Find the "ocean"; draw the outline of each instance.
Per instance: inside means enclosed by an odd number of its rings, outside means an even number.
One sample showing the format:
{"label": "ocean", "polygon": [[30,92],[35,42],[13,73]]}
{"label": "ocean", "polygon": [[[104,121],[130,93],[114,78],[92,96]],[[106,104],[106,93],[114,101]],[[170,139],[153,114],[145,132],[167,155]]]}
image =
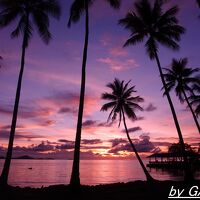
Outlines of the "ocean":
{"label": "ocean", "polygon": [[[72,165],[72,160],[12,160],[11,167],[9,175],[9,184],[14,186],[27,187],[33,187],[37,188],[39,187],[60,184],[68,184],[70,180],[71,171]],[[138,180],[145,180],[144,174],[137,160],[136,159],[132,160],[81,160],[80,165],[80,174],[81,184],[86,185],[92,185],[113,183],[120,182],[126,182]],[[162,180],[183,180],[183,172],[180,170],[164,170],[148,169],[150,173],[155,179]],[[0,173],[3,166],[4,160],[0,160]],[[195,173],[195,177],[199,179],[200,177],[200,173],[199,171]],[[145,165],[149,160],[143,159]]]}

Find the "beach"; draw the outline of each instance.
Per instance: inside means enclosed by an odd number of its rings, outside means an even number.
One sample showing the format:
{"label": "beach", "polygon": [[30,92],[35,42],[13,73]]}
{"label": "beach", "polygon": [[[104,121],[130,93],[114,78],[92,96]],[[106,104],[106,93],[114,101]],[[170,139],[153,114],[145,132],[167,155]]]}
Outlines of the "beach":
{"label": "beach", "polygon": [[[172,186],[175,188],[179,188],[180,190],[184,189],[184,192],[180,195],[188,196],[189,194],[187,192],[191,187],[196,186],[200,186],[200,181],[195,181],[191,183],[187,183],[175,181],[156,181],[152,183],[149,183],[145,181],[133,181],[135,182],[107,184],[105,185],[89,186],[83,185],[78,188],[74,188],[68,185],[60,185],[52,186],[41,188],[33,188],[25,187],[27,188],[13,187],[9,186],[4,188],[0,187],[0,195],[2,200],[9,200],[13,199],[18,200],[18,199],[23,200],[38,200],[61,199],[59,200],[65,199],[74,200],[72,199],[105,200],[117,200],[126,199],[143,200],[152,199],[150,200],[157,199],[168,199],[169,194]],[[192,192],[195,194],[195,191]]]}

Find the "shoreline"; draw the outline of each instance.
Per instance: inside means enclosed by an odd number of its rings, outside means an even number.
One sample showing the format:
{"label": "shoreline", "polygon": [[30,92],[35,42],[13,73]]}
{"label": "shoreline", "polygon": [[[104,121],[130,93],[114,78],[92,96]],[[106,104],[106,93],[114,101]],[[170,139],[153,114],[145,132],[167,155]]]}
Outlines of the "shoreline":
{"label": "shoreline", "polygon": [[104,184],[92,186],[86,185],[82,185],[78,188],[75,188],[69,185],[54,185],[46,187],[36,188],[25,187],[25,188],[9,186],[2,188],[0,188],[0,196],[2,200],[41,200],[58,199],[62,200],[67,199],[71,200],[75,199],[100,200],[111,200],[132,199],[136,200],[157,199],[168,199],[169,193],[172,187],[172,186],[176,188],[182,189],[189,190],[190,187],[195,186],[199,187],[200,191],[200,181],[198,180],[189,184],[185,182],[179,181],[153,181],[155,182],[138,181],[123,183],[124,182],[109,184]]}

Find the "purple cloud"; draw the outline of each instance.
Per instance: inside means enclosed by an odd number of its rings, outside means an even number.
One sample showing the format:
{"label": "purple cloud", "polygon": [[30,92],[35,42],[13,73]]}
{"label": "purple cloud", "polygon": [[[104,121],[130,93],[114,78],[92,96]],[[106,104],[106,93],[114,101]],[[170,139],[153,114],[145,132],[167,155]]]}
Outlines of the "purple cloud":
{"label": "purple cloud", "polygon": [[158,108],[151,103],[145,108],[146,113],[147,112],[151,112],[156,110]]}
{"label": "purple cloud", "polygon": [[[133,141],[134,144],[138,152],[151,152],[156,148],[152,142],[150,141],[150,137],[147,135],[143,134],[139,136],[139,139]],[[133,152],[133,150],[130,144],[126,139],[121,139],[110,140],[112,141],[112,148],[107,152],[112,153],[118,155],[120,151],[124,151]]]}
{"label": "purple cloud", "polygon": [[[142,130],[142,128],[138,126],[137,127],[129,128],[128,131],[130,133]],[[126,132],[125,128],[122,132],[126,133],[124,132]]]}
{"label": "purple cloud", "polygon": [[99,139],[82,139],[81,144],[85,145],[90,144],[99,144],[103,142]]}

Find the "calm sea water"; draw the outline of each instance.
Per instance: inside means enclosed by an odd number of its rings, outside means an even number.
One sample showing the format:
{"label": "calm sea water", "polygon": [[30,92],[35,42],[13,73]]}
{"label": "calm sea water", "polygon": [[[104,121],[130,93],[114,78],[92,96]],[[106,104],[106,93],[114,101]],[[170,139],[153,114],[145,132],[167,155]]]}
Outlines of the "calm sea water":
{"label": "calm sea water", "polygon": [[[70,179],[72,164],[72,160],[12,160],[10,172],[9,177],[9,184],[16,186],[27,187],[25,186],[35,187],[39,187],[52,185],[59,184],[68,184]],[[145,177],[139,165],[137,160],[81,160],[80,169],[80,176],[82,184],[93,185],[110,183],[119,182],[125,182],[137,180],[145,180]],[[153,177],[160,180],[182,180],[183,172],[175,170],[170,171],[160,170],[150,170],[150,172]],[[0,160],[0,170],[1,172],[4,160]],[[196,177],[200,178],[200,173],[196,172]],[[148,160],[144,159],[144,163],[148,163]]]}

